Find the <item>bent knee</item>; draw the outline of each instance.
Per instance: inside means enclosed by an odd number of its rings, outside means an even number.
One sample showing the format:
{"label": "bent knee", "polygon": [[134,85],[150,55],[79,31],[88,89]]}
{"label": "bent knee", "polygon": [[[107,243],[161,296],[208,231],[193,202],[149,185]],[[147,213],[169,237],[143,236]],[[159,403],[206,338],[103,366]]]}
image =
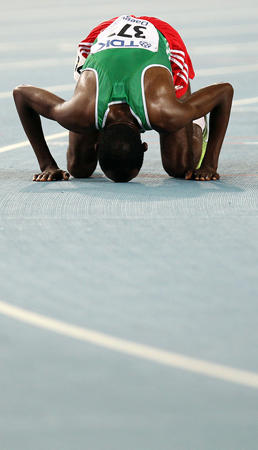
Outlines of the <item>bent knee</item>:
{"label": "bent knee", "polygon": [[93,173],[96,167],[96,164],[89,164],[86,166],[81,166],[77,164],[69,163],[68,164],[68,170],[73,177],[78,178],[86,178],[90,177]]}
{"label": "bent knee", "polygon": [[187,165],[179,164],[175,166],[170,164],[167,164],[163,162],[163,167],[169,176],[176,178],[184,178],[186,173],[190,170],[190,169],[189,165]]}
{"label": "bent knee", "polygon": [[170,177],[177,178],[184,178],[186,173],[187,173],[187,170],[181,171],[173,169],[170,169],[164,168],[167,173]]}

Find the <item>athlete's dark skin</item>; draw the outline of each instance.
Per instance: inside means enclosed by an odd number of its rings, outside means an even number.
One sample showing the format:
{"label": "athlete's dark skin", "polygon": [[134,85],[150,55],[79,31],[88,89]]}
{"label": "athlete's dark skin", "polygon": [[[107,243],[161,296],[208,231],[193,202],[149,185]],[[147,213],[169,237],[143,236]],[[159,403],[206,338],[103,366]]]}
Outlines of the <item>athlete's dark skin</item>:
{"label": "athlete's dark skin", "polygon": [[[233,96],[233,87],[227,83],[215,84],[204,88],[192,94],[188,91],[181,99],[177,100],[171,74],[167,69],[160,67],[151,67],[145,72],[144,87],[149,118],[152,128],[160,134],[160,145],[163,167],[170,176],[204,181],[220,179],[217,171],[219,155],[228,124]],[[60,125],[69,130],[69,145],[67,154],[68,170],[75,177],[90,177],[95,169],[98,161],[97,150],[98,144],[101,134],[95,127],[95,100],[96,86],[95,75],[92,71],[88,70],[82,73],[78,82],[72,100],[66,101],[45,90],[31,86],[23,85],[16,87],[13,93],[16,106],[22,124],[38,160],[41,172],[34,176],[33,181],[69,180],[69,172],[60,169],[51,154],[45,140],[42,130],[40,116],[57,121]],[[106,126],[122,122],[132,126],[140,132],[138,123],[132,114],[127,104],[117,104],[111,106],[106,122]],[[196,169],[201,153],[201,128],[197,125],[192,126],[192,121],[201,117],[210,113],[209,139],[206,152],[200,169]],[[138,174],[137,170],[132,172],[131,179]],[[113,180],[111,172],[105,174]],[[147,150],[147,144],[143,143],[143,149]]]}

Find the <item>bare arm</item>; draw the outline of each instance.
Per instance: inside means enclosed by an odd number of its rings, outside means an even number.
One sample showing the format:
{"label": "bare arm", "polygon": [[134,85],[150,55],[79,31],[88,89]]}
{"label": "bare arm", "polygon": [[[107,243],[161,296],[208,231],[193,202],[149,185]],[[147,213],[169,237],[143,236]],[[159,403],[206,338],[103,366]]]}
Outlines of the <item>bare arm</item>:
{"label": "bare arm", "polygon": [[[203,89],[191,95],[189,99],[190,106],[194,106],[195,114],[199,115],[200,109],[210,109],[209,137],[206,152],[200,168],[196,170],[190,171],[186,174],[186,179],[190,179],[194,174],[194,178],[198,180],[213,179],[215,180],[219,178],[217,172],[219,156],[228,125],[233,97],[233,89],[231,85],[227,83],[221,83]],[[202,104],[206,102],[206,105]],[[208,110],[204,115],[208,113]]]}
{"label": "bare arm", "polygon": [[44,137],[41,122],[40,115],[52,120],[55,120],[53,111],[56,106],[64,103],[64,100],[47,91],[31,86],[22,86],[15,88],[13,93],[16,106],[19,116],[25,132],[33,148],[42,172],[34,176],[33,181],[51,181],[55,179],[63,179],[68,180],[69,174],[58,167],[56,162],[50,152]]}
{"label": "bare arm", "polygon": [[[209,136],[206,152],[200,168],[188,171],[185,178],[189,179],[193,177],[197,180],[215,180],[219,178],[217,171],[220,152],[226,132],[229,120],[233,96],[233,89],[231,85],[227,83],[218,83],[204,88],[192,94],[183,102],[174,110],[174,115],[171,119],[171,125],[167,124],[168,129],[178,129],[192,121],[210,113]],[[177,111],[177,118],[175,116]]]}
{"label": "bare arm", "polygon": [[196,179],[218,179],[219,175],[217,173],[218,159],[228,124],[230,114],[233,95],[233,89],[231,85],[227,83],[221,83],[212,85],[199,90],[188,96],[185,100],[181,102],[177,100],[173,84],[171,81],[171,76],[167,70],[162,69],[158,70],[153,68],[148,70],[145,81],[146,96],[148,107],[149,118],[153,128],[161,134],[171,135],[182,128],[184,128],[194,120],[206,115],[210,112],[210,130],[208,143],[206,153],[200,169],[189,171],[186,176],[187,179],[191,178],[194,172]]}

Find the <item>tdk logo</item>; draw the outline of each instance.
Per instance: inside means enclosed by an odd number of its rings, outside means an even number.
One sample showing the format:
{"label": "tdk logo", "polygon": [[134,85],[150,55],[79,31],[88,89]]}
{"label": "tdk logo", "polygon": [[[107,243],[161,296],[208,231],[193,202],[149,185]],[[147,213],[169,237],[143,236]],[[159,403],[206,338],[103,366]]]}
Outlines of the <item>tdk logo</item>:
{"label": "tdk logo", "polygon": [[127,48],[125,47],[135,48],[139,47],[138,43],[136,43],[132,40],[128,40],[112,39],[114,40],[109,40],[106,42],[102,42],[104,43],[99,42],[97,43],[100,47],[99,46],[98,51],[100,51],[106,48],[120,48],[122,47]]}

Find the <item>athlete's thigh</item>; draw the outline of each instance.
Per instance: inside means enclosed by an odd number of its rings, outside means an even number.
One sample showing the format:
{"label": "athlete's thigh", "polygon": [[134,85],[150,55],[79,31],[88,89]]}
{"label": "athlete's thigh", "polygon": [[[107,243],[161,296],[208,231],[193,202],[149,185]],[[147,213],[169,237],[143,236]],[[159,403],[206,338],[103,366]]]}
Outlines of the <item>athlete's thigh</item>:
{"label": "athlete's thigh", "polygon": [[[177,177],[184,176],[186,172],[192,168],[193,158],[192,145],[192,141],[193,133],[192,122],[188,126],[181,129],[173,133],[160,133],[160,145],[161,155],[163,166],[167,173],[172,176]],[[189,84],[187,92],[178,100],[182,101],[187,98],[191,93]]]}
{"label": "athlete's thigh", "polygon": [[82,178],[86,178],[92,175],[97,165],[98,159],[97,153],[95,149],[95,145],[99,140],[101,133],[97,130],[95,130],[85,134],[78,134],[73,132],[69,132],[69,144],[67,154],[67,166],[70,173],[75,177]]}
{"label": "athlete's thigh", "polygon": [[192,124],[174,133],[168,134],[160,134],[160,145],[162,162],[163,166],[166,171],[170,176],[179,177],[184,176],[186,172],[192,168],[193,161],[192,142]]}

